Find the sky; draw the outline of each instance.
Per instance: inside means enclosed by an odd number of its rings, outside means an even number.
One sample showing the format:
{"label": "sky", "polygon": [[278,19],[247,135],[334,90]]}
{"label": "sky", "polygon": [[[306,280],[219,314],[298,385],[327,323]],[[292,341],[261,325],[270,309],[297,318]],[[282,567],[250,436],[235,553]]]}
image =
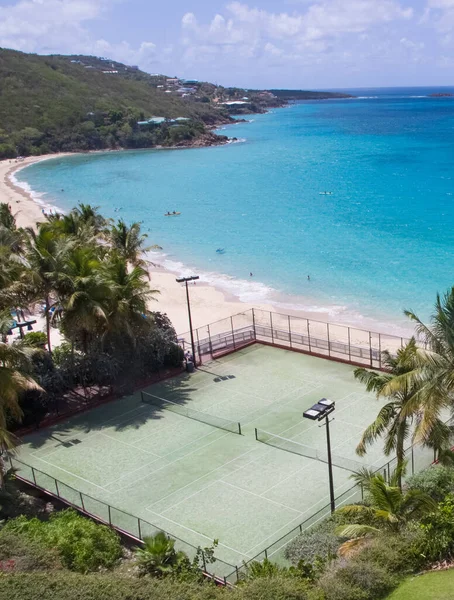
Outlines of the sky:
{"label": "sky", "polygon": [[454,0],[233,0],[0,0],[0,47],[44,54],[89,54],[108,57],[125,63],[139,65],[144,71],[243,87],[312,89],[433,85],[454,85]]}

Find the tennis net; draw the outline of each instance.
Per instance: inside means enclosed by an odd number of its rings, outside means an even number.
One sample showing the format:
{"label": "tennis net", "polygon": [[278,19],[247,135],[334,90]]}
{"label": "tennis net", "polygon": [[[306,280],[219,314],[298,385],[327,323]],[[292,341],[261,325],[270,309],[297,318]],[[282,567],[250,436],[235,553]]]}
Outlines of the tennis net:
{"label": "tennis net", "polygon": [[188,407],[183,405],[154,395],[143,391],[141,393],[142,402],[160,408],[170,410],[180,415],[209,425],[221,429],[237,434],[241,435],[241,423],[219,417],[200,411]]}
{"label": "tennis net", "polygon": [[[287,438],[262,430],[255,428],[255,434],[256,440],[279,449],[323,462],[328,463],[328,455],[316,449]],[[335,455],[331,455],[331,461],[333,465],[351,472],[357,472],[365,466],[359,462]]]}

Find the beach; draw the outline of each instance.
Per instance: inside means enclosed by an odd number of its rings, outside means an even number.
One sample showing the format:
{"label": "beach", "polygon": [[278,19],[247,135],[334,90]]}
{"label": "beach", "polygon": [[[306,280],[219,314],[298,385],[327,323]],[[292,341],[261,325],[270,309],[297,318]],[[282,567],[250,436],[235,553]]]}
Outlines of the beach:
{"label": "beach", "polygon": [[[245,311],[253,307],[320,322],[340,323],[344,326],[351,325],[361,330],[381,331],[409,337],[409,331],[397,330],[391,325],[381,326],[372,320],[366,320],[362,318],[349,321],[338,319],[330,313],[330,307],[314,306],[314,310],[298,310],[299,303],[310,308],[313,303],[304,297],[298,298],[298,304],[294,308],[290,301],[292,297],[278,297],[275,304],[271,298],[269,302],[252,301],[236,296],[229,288],[230,281],[224,277],[224,281],[217,276],[219,286],[211,284],[202,273],[201,280],[189,285],[193,327],[197,328]],[[16,171],[36,162],[69,155],[69,153],[26,158],[19,162],[12,160],[0,161],[0,202],[7,202],[16,216],[18,227],[32,227],[43,218],[42,211],[59,205],[50,195],[42,200],[25,187],[17,185],[11,178]],[[151,302],[150,309],[167,314],[178,334],[187,332],[189,327],[185,286],[176,282],[176,276],[181,276],[181,263],[171,263],[170,269],[165,260],[158,254],[151,253],[149,257],[150,287],[158,292],[155,296],[156,301]],[[262,286],[255,278],[248,281],[237,280],[239,291],[252,285]],[[44,319],[38,315],[32,315],[37,319],[39,329],[44,329]],[[59,342],[59,332],[55,329],[52,341],[54,345]],[[124,215],[127,221],[135,218]],[[190,273],[184,268],[185,276]],[[95,199],[91,204],[98,205]]]}
{"label": "beach", "polygon": [[[0,202],[9,204],[19,227],[34,227],[43,217],[42,208],[27,191],[13,183],[10,178],[16,171],[34,163],[52,158],[69,155],[69,153],[26,158],[18,163],[15,159],[0,161]],[[196,328],[241,312],[253,306],[267,310],[274,310],[271,305],[248,304],[226,295],[215,287],[201,283],[190,284],[190,292],[193,326]],[[160,292],[155,296],[156,301],[151,304],[150,309],[166,313],[178,333],[183,333],[189,330],[186,294],[185,287],[175,281],[175,274],[165,270],[159,265],[150,265],[150,286]],[[44,327],[44,319],[37,324]],[[54,344],[59,342],[55,337]]]}

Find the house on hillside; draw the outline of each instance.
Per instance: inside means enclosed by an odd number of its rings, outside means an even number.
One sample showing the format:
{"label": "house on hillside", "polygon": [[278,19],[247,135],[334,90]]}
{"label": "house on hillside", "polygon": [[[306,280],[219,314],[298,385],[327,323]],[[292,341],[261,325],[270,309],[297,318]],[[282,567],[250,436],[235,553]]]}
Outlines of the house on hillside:
{"label": "house on hillside", "polygon": [[248,105],[252,103],[250,101],[238,100],[236,101],[229,101],[223,102],[220,104],[227,106],[233,106]]}
{"label": "house on hillside", "polygon": [[160,125],[168,120],[164,117],[150,117],[152,118],[143,121],[139,121],[138,120],[137,125],[141,126],[150,125]]}

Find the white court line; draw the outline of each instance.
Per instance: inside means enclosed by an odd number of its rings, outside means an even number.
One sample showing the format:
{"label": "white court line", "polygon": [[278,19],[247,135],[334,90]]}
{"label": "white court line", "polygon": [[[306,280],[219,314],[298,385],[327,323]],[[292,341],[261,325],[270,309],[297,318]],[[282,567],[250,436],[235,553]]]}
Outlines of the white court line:
{"label": "white court line", "polygon": [[[195,439],[192,441],[164,455],[158,457],[158,459],[166,459],[166,457],[177,452],[186,447],[196,443],[201,440],[205,438],[210,436],[219,431],[220,430],[214,429],[205,435]],[[117,479],[112,481],[108,485],[109,485],[121,480],[130,475],[152,464],[157,461],[153,461],[152,463],[147,463],[131,471],[129,471]],[[172,464],[177,461],[167,461],[167,463],[163,468]],[[221,439],[227,434],[223,434],[222,436],[216,439]],[[150,473],[144,476],[147,477]],[[153,473],[157,471],[152,471]],[[188,454],[183,455],[187,456]]]}
{"label": "white court line", "polygon": [[[101,431],[92,431],[94,425],[90,427],[90,432],[86,433],[72,430],[69,434],[68,432],[67,437],[83,434],[84,436],[82,443],[87,440],[101,433]],[[119,414],[118,417],[121,417],[132,412],[143,409],[144,407],[140,405],[132,409]],[[65,439],[57,444],[58,447],[45,456],[49,456],[54,453],[62,449],[62,445]],[[95,426],[102,428],[109,422],[117,419],[117,417],[114,417],[102,422],[102,424]],[[44,449],[44,447],[42,447],[29,454],[32,456],[39,458],[39,457],[36,453]],[[120,424],[131,419],[129,417],[128,419],[120,421],[119,424]],[[56,435],[65,435],[67,434],[56,432]],[[46,437],[43,431],[42,437]],[[95,407],[91,410],[94,410],[98,407]],[[75,418],[78,415],[74,415]],[[67,424],[70,421],[66,421]]]}
{"label": "white court line", "polygon": [[140,451],[155,457],[156,460],[162,457],[158,456],[152,452],[145,450],[141,448],[138,448],[122,440],[118,440],[101,431],[99,435],[107,438],[119,444],[121,444],[133,449],[136,451]]}
{"label": "white court line", "polygon": [[[289,526],[294,522],[296,522],[295,528],[301,523],[300,518],[310,509],[308,509],[298,517],[295,517],[281,526],[271,534],[262,539],[262,541],[258,543],[254,546],[249,549],[246,554],[255,556],[259,553],[264,551],[264,547],[267,547],[271,544],[267,544],[267,541],[278,535],[281,530],[287,529],[287,534],[292,530],[288,530]],[[254,549],[262,547],[261,548],[263,549],[258,552]],[[288,544],[286,542],[284,545]]]}
{"label": "white court line", "polygon": [[[262,496],[268,492],[276,487],[280,486],[286,482],[290,478],[298,476],[301,472],[307,469],[311,466],[310,462],[309,464],[299,468],[294,472],[289,475],[285,478],[277,483],[266,489],[261,495]],[[312,460],[309,457],[308,460]],[[303,457],[301,458],[305,458],[307,457]]]}
{"label": "white court line", "polygon": [[[146,463],[136,469],[129,471],[120,477],[105,484],[106,488],[117,482],[142,469],[143,469],[147,468],[156,463],[159,459],[155,459],[149,463]],[[110,494],[111,493],[115,493],[120,490],[108,490]],[[150,475],[151,474],[155,472],[153,471],[149,471],[145,477]],[[119,488],[122,489],[124,488]]]}
{"label": "white court line", "polygon": [[[92,482],[65,469],[54,464],[39,457],[34,457],[37,459],[42,461],[49,465],[66,473],[81,480],[102,490],[105,492],[110,494],[110,492],[101,486]],[[54,479],[55,479],[53,476],[47,473],[43,473],[46,475]]]}
{"label": "white court line", "polygon": [[[284,393],[276,398],[269,404],[265,405],[245,413],[240,418],[242,425],[247,425],[257,418],[261,418],[271,414],[278,408],[283,407],[295,400],[294,397],[283,403],[280,401],[291,394],[296,394],[302,390],[306,386],[300,386]],[[263,397],[255,395],[256,394],[237,391],[237,394],[247,398],[252,397],[263,402]],[[225,400],[220,403],[211,405],[207,410],[221,405],[232,400]],[[299,395],[302,397],[316,390],[318,386]],[[263,412],[256,417],[255,414]]]}
{"label": "white court line", "polygon": [[[195,530],[191,528],[174,521],[171,519],[153,511],[146,509],[151,513],[159,517],[160,518],[165,520],[191,532],[199,536],[203,537],[212,542],[213,542],[213,538]],[[246,554],[219,541],[218,542],[218,546],[222,546],[240,555],[241,556],[245,556]],[[189,542],[185,542],[191,545],[193,545]],[[183,541],[185,540],[180,540]]]}
{"label": "white court line", "polygon": [[[168,464],[152,472],[153,475],[159,471],[172,465],[179,461],[184,459],[194,453],[216,442],[229,435],[236,435],[234,434],[227,433],[205,445],[199,447],[177,459],[168,463]],[[143,476],[139,479],[134,481],[135,484],[145,478],[149,476],[150,474]],[[129,485],[118,489],[119,490],[115,490],[115,493],[121,491],[127,487],[131,486]]]}
{"label": "white court line", "polygon": [[[256,448],[254,447],[246,452],[239,455],[233,459],[222,465],[217,467],[198,478],[194,480],[164,497],[156,501],[151,504],[146,508],[150,508],[160,502],[165,500],[171,496],[192,485],[198,481],[219,470],[252,452],[255,452]],[[244,465],[234,470],[228,475],[230,475],[237,472],[246,465]],[[250,464],[254,462],[253,460],[245,464]],[[176,505],[172,505],[167,508],[172,508]],[[202,488],[199,492],[203,490],[207,488]],[[191,496],[184,498],[186,499]],[[220,481],[219,479],[215,481]]]}
{"label": "white court line", "polygon": [[221,479],[219,481],[235,489],[252,495],[262,500],[266,500],[266,501],[277,505],[288,510],[298,513],[299,516],[303,516],[301,512],[276,501],[267,498],[263,498],[263,497],[255,493],[250,491],[244,490],[233,484],[227,482]]}

